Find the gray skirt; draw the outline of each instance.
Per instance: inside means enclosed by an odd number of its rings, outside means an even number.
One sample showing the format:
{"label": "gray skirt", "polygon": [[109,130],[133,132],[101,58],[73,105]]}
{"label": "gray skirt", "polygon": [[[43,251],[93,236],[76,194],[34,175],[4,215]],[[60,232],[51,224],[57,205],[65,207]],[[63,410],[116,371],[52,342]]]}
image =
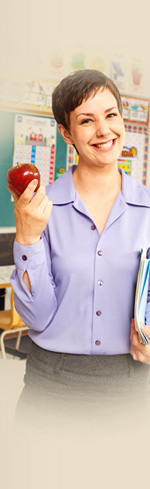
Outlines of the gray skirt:
{"label": "gray skirt", "polygon": [[88,398],[93,398],[105,396],[109,398],[111,396],[118,398],[118,396],[124,398],[129,395],[133,398],[137,396],[149,392],[150,384],[150,369],[149,365],[140,362],[134,361],[130,354],[108,356],[71,354],[61,353],[46,350],[38,346],[32,341],[27,358],[26,367],[26,371],[24,379],[25,387],[44,394],[48,397],[54,395],[63,397]]}
{"label": "gray skirt", "polygon": [[143,408],[149,408],[150,374],[148,365],[134,361],[130,354],[109,356],[85,355],[81,355],[61,353],[54,352],[43,349],[32,342],[30,350],[28,354],[26,365],[26,370],[24,380],[25,385],[17,406],[16,417],[31,422],[32,427],[34,423],[43,426],[44,421],[47,426],[54,418],[60,421],[60,416],[65,415],[68,421],[71,412],[80,413],[84,417],[86,412],[91,413],[92,418],[96,413],[101,414],[101,419],[105,416],[113,413],[117,414],[124,413],[135,412],[139,409],[141,420],[141,413]]}

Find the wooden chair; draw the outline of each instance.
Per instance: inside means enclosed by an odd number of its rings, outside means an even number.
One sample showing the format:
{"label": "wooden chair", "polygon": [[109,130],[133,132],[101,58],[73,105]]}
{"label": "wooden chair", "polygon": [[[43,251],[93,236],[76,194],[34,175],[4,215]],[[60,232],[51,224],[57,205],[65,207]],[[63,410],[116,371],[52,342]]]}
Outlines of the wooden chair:
{"label": "wooden chair", "polygon": [[[14,337],[16,338],[16,342],[14,352],[14,357],[19,356],[17,353],[19,349],[22,333],[27,332],[29,329],[18,314],[15,308],[14,301],[14,297],[13,299],[14,293],[12,288],[11,290],[10,305],[10,309],[6,310],[0,310],[0,329],[3,330],[0,334],[0,349],[2,354],[2,358],[6,360],[6,353],[4,341],[5,337],[8,336],[8,338]],[[16,351],[16,356],[15,354]]]}

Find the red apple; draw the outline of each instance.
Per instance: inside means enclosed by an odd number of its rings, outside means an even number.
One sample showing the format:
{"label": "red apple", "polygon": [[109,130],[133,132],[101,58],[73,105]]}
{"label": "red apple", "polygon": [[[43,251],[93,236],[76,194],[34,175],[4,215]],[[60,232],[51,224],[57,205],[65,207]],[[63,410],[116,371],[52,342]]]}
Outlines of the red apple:
{"label": "red apple", "polygon": [[35,191],[37,191],[40,185],[40,175],[39,171],[35,165],[33,164],[28,163],[22,164],[16,163],[18,164],[8,169],[7,174],[7,180],[9,184],[16,192],[19,196],[22,194],[28,185],[33,179],[37,179],[38,181],[37,187],[36,187]]}

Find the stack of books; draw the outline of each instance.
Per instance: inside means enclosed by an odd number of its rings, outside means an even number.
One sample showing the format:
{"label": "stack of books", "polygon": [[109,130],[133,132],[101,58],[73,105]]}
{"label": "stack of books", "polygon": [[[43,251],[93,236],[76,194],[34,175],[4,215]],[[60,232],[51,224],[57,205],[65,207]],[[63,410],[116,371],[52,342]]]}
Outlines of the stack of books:
{"label": "stack of books", "polygon": [[141,328],[141,323],[145,323],[145,317],[146,309],[148,294],[148,289],[150,273],[150,260],[149,256],[150,252],[150,249],[143,248],[141,251],[141,255],[139,268],[136,287],[134,310],[135,328],[138,333],[139,337],[139,341],[145,345],[146,345],[150,344],[150,342],[148,338],[143,332]]}

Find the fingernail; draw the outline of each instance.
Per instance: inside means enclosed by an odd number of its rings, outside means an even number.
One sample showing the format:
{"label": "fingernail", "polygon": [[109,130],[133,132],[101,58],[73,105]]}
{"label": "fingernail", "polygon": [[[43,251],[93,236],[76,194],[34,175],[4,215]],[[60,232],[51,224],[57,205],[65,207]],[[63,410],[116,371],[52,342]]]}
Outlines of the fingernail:
{"label": "fingernail", "polygon": [[32,180],[31,185],[31,187],[35,187],[37,185],[38,181],[39,180],[36,179]]}

